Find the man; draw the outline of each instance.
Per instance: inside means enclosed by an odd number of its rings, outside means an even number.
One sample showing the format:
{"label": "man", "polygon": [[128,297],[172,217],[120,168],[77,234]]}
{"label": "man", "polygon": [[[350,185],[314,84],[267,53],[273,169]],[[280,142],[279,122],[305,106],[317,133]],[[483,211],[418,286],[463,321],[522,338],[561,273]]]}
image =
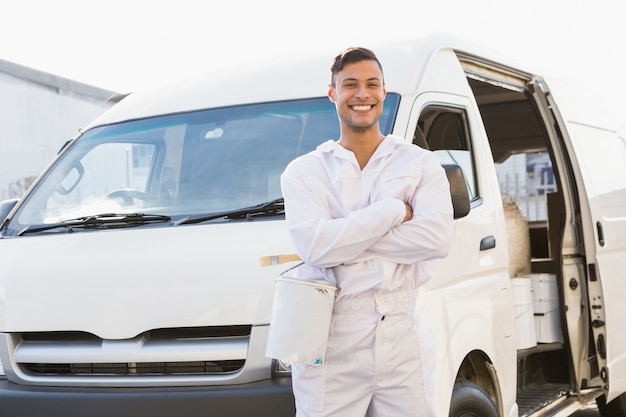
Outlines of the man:
{"label": "man", "polygon": [[444,171],[433,154],[392,135],[384,137],[379,127],[386,91],[382,67],[374,53],[364,48],[349,48],[336,57],[332,65],[328,97],[335,104],[340,124],[340,140],[324,142],[314,151],[295,160],[287,167],[281,178],[288,225],[298,253],[305,263],[296,271],[300,278],[323,278],[337,284],[337,290],[325,362],[321,366],[292,364],[293,387],[298,417],[373,417],[408,416],[433,417],[434,341],[429,331],[415,313],[417,288],[430,278],[427,260],[446,256],[450,245],[453,215],[449,186]]}

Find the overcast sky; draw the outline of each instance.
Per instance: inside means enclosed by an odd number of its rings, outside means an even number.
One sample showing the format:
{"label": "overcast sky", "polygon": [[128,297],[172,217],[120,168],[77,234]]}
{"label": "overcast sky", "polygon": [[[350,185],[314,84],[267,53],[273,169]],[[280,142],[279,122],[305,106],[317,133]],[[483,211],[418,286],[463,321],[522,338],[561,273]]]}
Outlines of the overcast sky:
{"label": "overcast sky", "polygon": [[215,68],[286,54],[298,48],[328,47],[336,51],[355,44],[366,46],[375,41],[412,37],[431,31],[450,33],[504,52],[533,71],[575,82],[597,92],[608,104],[607,109],[626,122],[626,88],[624,62],[626,51],[626,0],[418,0],[221,0],[105,0],[0,0],[0,58],[100,87],[124,93],[138,90]]}

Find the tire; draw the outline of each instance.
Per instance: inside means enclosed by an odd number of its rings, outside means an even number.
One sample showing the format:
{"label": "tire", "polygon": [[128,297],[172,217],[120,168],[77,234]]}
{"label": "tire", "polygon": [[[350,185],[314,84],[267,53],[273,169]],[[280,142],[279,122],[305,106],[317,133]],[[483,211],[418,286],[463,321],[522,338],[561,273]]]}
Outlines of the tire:
{"label": "tire", "polygon": [[458,380],[455,385],[452,395],[449,417],[499,417],[498,410],[489,396],[479,385],[467,380]]}
{"label": "tire", "polygon": [[604,417],[626,417],[626,394],[622,394],[607,404],[606,401],[606,397],[603,395],[597,398],[596,403],[601,416]]}

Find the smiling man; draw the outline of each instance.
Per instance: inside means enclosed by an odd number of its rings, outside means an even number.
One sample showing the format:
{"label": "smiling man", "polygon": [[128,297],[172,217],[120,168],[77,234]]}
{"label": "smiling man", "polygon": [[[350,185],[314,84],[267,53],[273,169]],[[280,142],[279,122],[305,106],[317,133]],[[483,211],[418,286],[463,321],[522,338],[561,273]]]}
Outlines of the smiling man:
{"label": "smiling man", "polygon": [[332,63],[328,97],[335,104],[340,124],[340,138],[323,143],[315,150],[293,161],[286,169],[281,178],[287,221],[297,252],[304,262],[295,272],[299,278],[323,278],[336,284],[338,289],[333,311],[326,358],[323,365],[292,364],[293,386],[298,417],[383,417],[394,416],[433,417],[434,341],[429,330],[415,312],[418,287],[430,278],[429,260],[447,256],[451,239],[453,215],[449,186],[443,169],[433,154],[393,135],[384,136],[378,128],[386,93],[382,66],[373,52],[364,48],[349,48],[337,56]]}

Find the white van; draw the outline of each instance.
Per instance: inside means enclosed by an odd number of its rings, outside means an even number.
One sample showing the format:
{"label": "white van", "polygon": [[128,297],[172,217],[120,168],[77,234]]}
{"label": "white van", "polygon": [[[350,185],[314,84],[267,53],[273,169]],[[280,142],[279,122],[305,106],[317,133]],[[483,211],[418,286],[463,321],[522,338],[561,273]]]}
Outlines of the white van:
{"label": "white van", "polygon": [[[327,55],[271,63],[186,81],[151,93],[129,95],[68,143],[22,199],[0,204],[0,356],[3,376],[0,380],[0,414],[14,416],[294,416],[289,370],[265,356],[275,277],[296,263],[285,223],[278,177],[289,161],[339,133],[335,108],[325,96],[332,50]],[[576,108],[536,74],[505,65],[443,36],[373,48],[384,66],[388,92],[380,128],[434,152],[448,169],[456,217],[451,255],[436,263],[436,274],[419,295],[418,307],[437,336],[436,402],[437,416],[567,416],[596,399],[603,417],[626,417],[626,301],[626,148],[623,137],[591,120],[572,120]]]}

